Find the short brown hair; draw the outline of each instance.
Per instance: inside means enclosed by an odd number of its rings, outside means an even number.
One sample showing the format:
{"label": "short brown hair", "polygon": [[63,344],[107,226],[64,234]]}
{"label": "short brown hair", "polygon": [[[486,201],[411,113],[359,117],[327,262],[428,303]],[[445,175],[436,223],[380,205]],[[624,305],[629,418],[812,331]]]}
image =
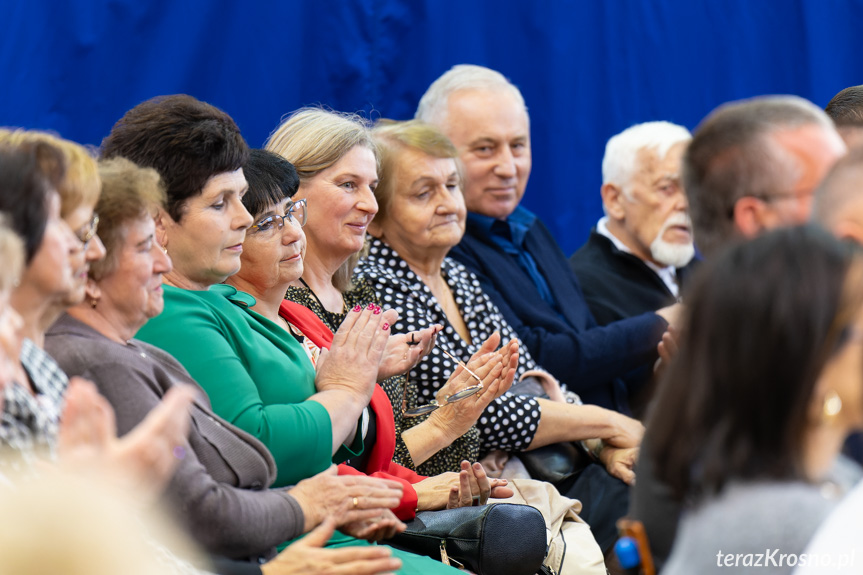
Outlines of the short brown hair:
{"label": "short brown hair", "polygon": [[139,165],[156,169],[162,177],[167,196],[166,209],[173,220],[180,221],[187,200],[200,194],[208,180],[213,176],[242,168],[248,160],[249,149],[233,119],[222,110],[188,95],[180,94],[152,98],[132,108],[114,125],[110,133],[102,142],[103,157],[108,158],[119,156],[126,157]]}
{"label": "short brown hair", "polygon": [[399,122],[383,119],[377,123],[372,132],[380,156],[379,182],[375,194],[378,205],[378,212],[375,217],[379,220],[386,218],[389,205],[395,191],[393,178],[400,153],[409,148],[415,149],[435,158],[458,158],[458,151],[448,138],[436,127],[418,120],[412,120]]}
{"label": "short brown hair", "polygon": [[93,280],[98,281],[113,270],[118,262],[119,247],[125,238],[126,227],[129,222],[141,218],[154,216],[157,209],[163,206],[165,201],[165,192],[158,172],[151,168],[140,167],[128,159],[118,157],[99,162],[99,170],[102,180],[103,190],[95,211],[100,217],[98,234],[106,249],[106,257],[99,261],[91,263],[89,275]]}

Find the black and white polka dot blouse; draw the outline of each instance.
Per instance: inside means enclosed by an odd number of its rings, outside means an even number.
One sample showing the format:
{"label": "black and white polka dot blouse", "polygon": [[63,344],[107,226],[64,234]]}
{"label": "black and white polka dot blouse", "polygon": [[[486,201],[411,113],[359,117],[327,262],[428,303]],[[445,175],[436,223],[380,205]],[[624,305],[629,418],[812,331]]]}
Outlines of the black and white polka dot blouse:
{"label": "black and white polka dot blouse", "polygon": [[[517,337],[496,306],[482,290],[476,277],[459,263],[449,258],[444,259],[442,274],[450,289],[471,336],[472,345],[463,340],[448,320],[443,310],[430,290],[399,255],[380,239],[368,238],[369,255],[358,263],[355,274],[373,287],[382,305],[396,310],[400,316],[392,330],[397,333],[417,330],[439,323],[445,327],[438,335],[436,348],[410,372],[410,385],[415,385],[422,403],[430,401],[456,367],[455,363],[438,349],[442,347],[465,362],[494,331],[499,331],[503,342]],[[535,398],[507,393],[490,404],[478,421],[483,453],[497,448],[509,451],[522,451],[531,443],[539,423],[540,408]],[[525,370],[538,367],[521,344],[516,381]]]}
{"label": "black and white polka dot blouse", "polygon": [[[414,470],[423,475],[432,476],[447,472],[459,472],[461,461],[466,460],[472,462],[479,460],[481,443],[479,429],[474,425],[463,435],[419,465],[415,464],[407,447],[402,438],[402,432],[422,423],[427,420],[430,414],[417,417],[403,417],[401,408],[404,391],[407,410],[426,402],[417,397],[416,387],[405,379],[404,374],[389,378],[379,383],[391,401],[395,423],[396,441],[393,459],[396,463]],[[292,286],[287,289],[286,298],[306,307],[316,314],[333,332],[337,331],[345,317],[346,313],[334,313],[326,311],[308,288]],[[353,288],[343,293],[345,309],[350,309],[357,305],[364,307],[370,303],[380,303],[379,298],[369,283],[361,278],[355,278]]]}

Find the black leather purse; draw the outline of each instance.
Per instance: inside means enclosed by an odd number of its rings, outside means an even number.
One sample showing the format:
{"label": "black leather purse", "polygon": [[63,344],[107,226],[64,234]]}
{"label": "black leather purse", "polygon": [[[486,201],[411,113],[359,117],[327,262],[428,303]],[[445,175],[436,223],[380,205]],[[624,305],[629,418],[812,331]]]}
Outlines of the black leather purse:
{"label": "black leather purse", "polygon": [[494,503],[485,506],[467,507],[418,513],[415,519],[407,523],[406,531],[385,542],[389,545],[446,562],[456,563],[480,575],[533,575],[539,571],[546,554],[546,522],[537,509],[524,504]]}

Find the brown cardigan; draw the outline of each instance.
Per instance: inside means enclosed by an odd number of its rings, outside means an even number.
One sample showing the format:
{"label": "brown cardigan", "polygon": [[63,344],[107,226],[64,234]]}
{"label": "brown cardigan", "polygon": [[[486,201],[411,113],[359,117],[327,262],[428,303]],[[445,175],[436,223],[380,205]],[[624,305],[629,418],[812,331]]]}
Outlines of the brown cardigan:
{"label": "brown cardigan", "polygon": [[180,384],[194,385],[201,392],[192,409],[192,426],[185,456],[167,489],[166,503],[195,539],[210,553],[232,558],[270,557],[276,545],[300,535],[304,524],[303,512],[296,500],[282,490],[267,489],[276,476],[276,467],[271,455],[261,442],[212,413],[206,394],[175,359],[164,351],[134,339],[125,346],[112,341],[76,319],[64,314],[52,327],[46,336],[45,347],[69,376],[80,376],[92,380],[116,411],[118,434],[123,435],[140,422],[172,386]]}

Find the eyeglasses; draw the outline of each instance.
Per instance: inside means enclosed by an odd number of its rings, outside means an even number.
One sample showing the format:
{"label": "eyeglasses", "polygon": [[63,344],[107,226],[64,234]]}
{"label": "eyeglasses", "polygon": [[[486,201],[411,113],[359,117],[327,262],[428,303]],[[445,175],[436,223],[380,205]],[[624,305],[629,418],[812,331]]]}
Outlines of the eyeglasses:
{"label": "eyeglasses", "polygon": [[762,196],[756,196],[764,202],[768,202],[787,200],[791,199],[796,200],[801,200],[810,199],[814,194],[814,187],[813,189],[793,192],[776,192]]}
{"label": "eyeglasses", "polygon": [[293,225],[300,227],[305,225],[307,217],[307,208],[306,199],[302,199],[296,202],[289,201],[286,207],[286,211],[285,215],[272,215],[265,218],[249,228],[249,233],[254,234],[279,231],[283,229],[285,224],[286,219]]}
{"label": "eyeglasses", "polygon": [[[787,200],[794,200],[798,202],[806,201],[810,201],[814,195],[815,189],[810,190],[794,191],[782,191],[765,194],[744,194],[740,197],[752,197],[766,204],[770,204]],[[727,218],[734,219],[735,207],[736,202],[732,204],[727,211]]]}
{"label": "eyeglasses", "polygon": [[97,232],[99,221],[98,214],[94,213],[90,221],[74,233],[82,244],[84,251],[88,248],[90,242]]}
{"label": "eyeglasses", "polygon": [[402,414],[406,417],[416,417],[430,413],[447,404],[457,402],[477,394],[484,388],[482,380],[478,375],[468,368],[466,364],[452,355],[442,348],[437,348],[463,368],[469,375],[477,381],[477,384],[445,397],[443,403],[433,400],[429,403],[411,409],[407,409],[406,398],[406,392],[409,380],[408,372],[405,377],[405,381],[403,389],[402,408]]}

